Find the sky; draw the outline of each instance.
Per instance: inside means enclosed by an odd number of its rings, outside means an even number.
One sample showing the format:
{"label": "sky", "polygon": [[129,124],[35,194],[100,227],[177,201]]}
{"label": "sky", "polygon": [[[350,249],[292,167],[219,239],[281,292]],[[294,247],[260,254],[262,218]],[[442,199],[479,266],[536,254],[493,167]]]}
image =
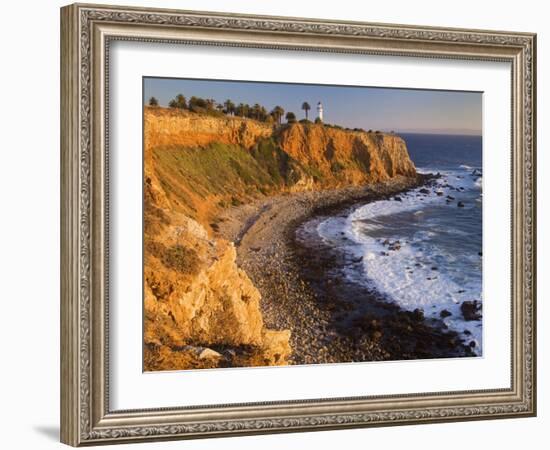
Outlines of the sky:
{"label": "sky", "polygon": [[309,118],[313,120],[317,115],[316,106],[320,100],[323,105],[324,122],[351,128],[359,128],[386,131],[449,134],[458,134],[481,135],[482,125],[482,93],[478,92],[450,91],[346,86],[236,81],[158,78],[144,77],[144,104],[153,96],[157,98],[161,106],[167,106],[169,101],[181,92],[188,99],[192,96],[207,98],[214,98],[219,104],[230,98],[235,104],[243,103],[263,105],[269,111],[279,104],[286,112],[293,111],[299,120],[306,115],[301,108],[302,102],[307,101],[311,107]]}

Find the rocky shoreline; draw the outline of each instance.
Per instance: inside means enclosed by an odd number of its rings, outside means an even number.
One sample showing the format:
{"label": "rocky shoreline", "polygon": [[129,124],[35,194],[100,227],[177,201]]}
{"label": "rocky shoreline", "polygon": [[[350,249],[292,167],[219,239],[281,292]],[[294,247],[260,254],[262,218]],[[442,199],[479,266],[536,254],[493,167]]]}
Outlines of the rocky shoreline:
{"label": "rocky shoreline", "polygon": [[212,226],[218,236],[234,242],[237,248],[237,264],[246,272],[262,295],[261,306],[263,318],[267,327],[278,330],[290,330],[292,353],[290,364],[303,364],[395,360],[472,356],[470,348],[463,343],[457,334],[446,329],[442,321],[425,318],[422,311],[406,311],[387,301],[379,293],[351,281],[340,273],[340,268],[360,262],[346,260],[346,256],[327,246],[314,233],[297,235],[297,231],[305,222],[328,216],[342,214],[355,205],[388,198],[430,182],[431,176],[419,175],[415,178],[397,177],[388,182],[356,187],[281,195],[226,210]]}

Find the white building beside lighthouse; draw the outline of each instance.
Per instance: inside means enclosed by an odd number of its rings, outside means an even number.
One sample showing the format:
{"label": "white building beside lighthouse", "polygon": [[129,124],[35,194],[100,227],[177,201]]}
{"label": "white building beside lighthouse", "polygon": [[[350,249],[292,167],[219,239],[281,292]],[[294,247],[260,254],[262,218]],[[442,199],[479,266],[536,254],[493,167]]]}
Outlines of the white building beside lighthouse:
{"label": "white building beside lighthouse", "polygon": [[320,121],[323,121],[323,106],[321,102],[319,101],[317,105],[317,116]]}

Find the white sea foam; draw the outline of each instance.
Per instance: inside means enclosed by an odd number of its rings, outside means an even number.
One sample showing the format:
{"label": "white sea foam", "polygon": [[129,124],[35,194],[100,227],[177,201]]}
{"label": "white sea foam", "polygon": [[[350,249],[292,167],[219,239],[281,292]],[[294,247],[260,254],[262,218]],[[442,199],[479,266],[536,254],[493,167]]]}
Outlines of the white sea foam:
{"label": "white sea foam", "polygon": [[[432,245],[432,238],[438,230],[437,223],[429,223],[430,230],[423,229],[399,238],[400,250],[391,250],[391,244],[395,237],[389,243],[372,236],[382,226],[375,221],[398,213],[412,212],[414,216],[422,217],[423,209],[429,206],[445,205],[447,195],[458,197],[467,190],[481,189],[481,177],[477,178],[470,173],[473,168],[464,166],[463,170],[442,172],[442,176],[428,195],[421,193],[421,188],[415,189],[406,194],[399,195],[400,201],[393,199],[374,202],[358,208],[346,218],[330,218],[317,225],[317,231],[324,240],[340,247],[355,257],[362,257],[364,275],[360,282],[366,283],[406,310],[422,309],[427,318],[440,318],[451,329],[459,333],[465,341],[475,343],[474,351],[481,355],[482,343],[482,321],[465,321],[460,308],[464,300],[481,300],[481,276],[457,280],[456,255],[437,245]],[[468,234],[457,227],[451,231],[454,236],[462,236],[467,239]],[[472,262],[479,262],[479,255],[471,254]],[[475,208],[475,203],[468,202],[465,208]],[[357,279],[357,274],[349,272],[349,276]],[[451,314],[444,318],[447,311]]]}

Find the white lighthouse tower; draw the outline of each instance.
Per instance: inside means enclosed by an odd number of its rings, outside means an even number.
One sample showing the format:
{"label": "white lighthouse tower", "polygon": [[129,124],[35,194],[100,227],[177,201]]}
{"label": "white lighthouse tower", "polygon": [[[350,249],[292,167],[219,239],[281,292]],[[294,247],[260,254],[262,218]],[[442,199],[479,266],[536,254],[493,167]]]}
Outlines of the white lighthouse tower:
{"label": "white lighthouse tower", "polygon": [[323,106],[321,102],[319,101],[317,105],[317,115],[319,120],[322,121],[323,121]]}

